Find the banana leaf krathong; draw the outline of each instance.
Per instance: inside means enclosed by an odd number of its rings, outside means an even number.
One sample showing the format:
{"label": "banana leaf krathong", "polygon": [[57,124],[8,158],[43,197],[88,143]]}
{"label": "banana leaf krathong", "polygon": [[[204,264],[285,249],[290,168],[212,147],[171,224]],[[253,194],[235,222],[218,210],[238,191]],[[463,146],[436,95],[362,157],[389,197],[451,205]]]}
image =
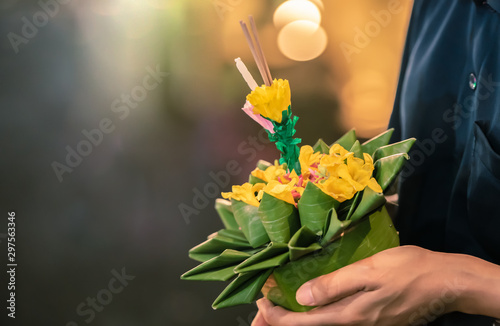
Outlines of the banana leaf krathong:
{"label": "banana leaf krathong", "polygon": [[[381,251],[399,245],[399,237],[385,208],[385,198],[383,193],[366,187],[347,200],[339,201],[325,193],[319,185],[308,181],[296,205],[266,193],[262,196],[259,207],[249,205],[234,198],[230,200],[217,199],[216,208],[225,228],[209,236],[206,241],[190,250],[189,255],[201,264],[182,275],[181,279],[232,281],[211,306],[215,309],[254,302],[267,280],[265,295],[274,303],[293,311],[306,311],[313,308],[299,305],[295,299],[296,290],[308,280],[331,272]],[[387,131],[361,144],[357,139],[355,132],[351,130],[330,146],[320,139],[313,147],[314,152],[327,154],[335,143],[346,149],[355,157],[362,158],[367,154],[373,158],[373,176],[383,192],[390,186],[408,158],[407,154],[415,139],[388,145],[392,130]],[[259,161],[258,169],[265,170],[272,167],[271,163]],[[264,181],[252,175],[249,182],[256,183]]]}

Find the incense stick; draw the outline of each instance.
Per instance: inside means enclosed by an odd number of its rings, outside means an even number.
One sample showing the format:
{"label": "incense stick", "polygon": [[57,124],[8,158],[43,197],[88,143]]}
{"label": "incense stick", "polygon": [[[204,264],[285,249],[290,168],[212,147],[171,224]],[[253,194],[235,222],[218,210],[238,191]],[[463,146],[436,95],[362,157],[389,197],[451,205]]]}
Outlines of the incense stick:
{"label": "incense stick", "polygon": [[268,87],[267,76],[266,71],[260,60],[255,48],[253,44],[253,42],[248,29],[246,25],[243,21],[239,21],[241,26],[252,54],[255,62],[256,62],[258,68],[264,82]]}
{"label": "incense stick", "polygon": [[252,29],[256,44],[258,53],[259,53],[261,61],[261,63],[265,69],[267,79],[269,83],[269,87],[272,83],[272,78],[268,65],[259,40],[258,33],[255,22],[253,16],[250,15],[249,18],[250,24]]}

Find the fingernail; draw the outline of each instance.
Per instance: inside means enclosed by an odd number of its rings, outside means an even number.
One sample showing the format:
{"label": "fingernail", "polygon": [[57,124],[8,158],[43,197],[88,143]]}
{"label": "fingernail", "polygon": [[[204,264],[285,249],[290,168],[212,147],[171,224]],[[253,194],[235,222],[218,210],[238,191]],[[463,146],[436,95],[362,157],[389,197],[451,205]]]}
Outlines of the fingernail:
{"label": "fingernail", "polygon": [[310,283],[308,282],[301,286],[298,290],[296,294],[296,300],[297,300],[299,304],[308,306],[313,305],[314,305],[314,299],[312,293],[312,288]]}

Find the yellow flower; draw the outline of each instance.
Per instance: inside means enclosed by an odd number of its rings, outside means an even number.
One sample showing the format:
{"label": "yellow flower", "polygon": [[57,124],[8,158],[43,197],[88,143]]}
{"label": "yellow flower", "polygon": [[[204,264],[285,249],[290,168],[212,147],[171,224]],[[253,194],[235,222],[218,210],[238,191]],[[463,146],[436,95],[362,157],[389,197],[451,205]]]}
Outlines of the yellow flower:
{"label": "yellow flower", "polygon": [[295,205],[295,201],[292,192],[296,188],[295,185],[296,181],[295,179],[290,182],[286,184],[283,184],[276,180],[271,181],[264,187],[263,191],[275,197],[291,204]]}
{"label": "yellow flower", "polygon": [[335,178],[340,176],[339,172],[344,171],[344,167],[346,159],[353,156],[355,154],[346,150],[339,144],[335,144],[330,148],[329,155],[325,155],[321,158],[320,163],[320,168],[319,170],[321,174],[326,174],[330,177],[334,177]]}
{"label": "yellow flower", "polygon": [[284,169],[282,165],[276,165],[275,163],[275,165],[267,167],[268,168],[264,171],[263,171],[258,168],[257,168],[251,172],[252,175],[266,182],[270,182],[272,180],[276,180],[281,176],[285,175],[286,174],[286,170]]}
{"label": "yellow flower", "polygon": [[266,184],[260,183],[256,183],[258,184],[253,185],[249,183],[246,183],[240,186],[232,186],[232,192],[223,192],[222,197],[226,199],[233,199],[245,202],[246,203],[258,207],[260,203],[259,200],[261,198],[261,194],[259,194],[262,190]]}
{"label": "yellow flower", "polygon": [[317,183],[317,186],[326,194],[332,197],[340,202],[353,198],[356,192],[355,188],[347,181],[343,179],[334,177],[329,177],[331,178],[326,179],[322,182]]}
{"label": "yellow flower", "polygon": [[372,157],[368,154],[364,152],[364,159],[357,158],[352,156],[347,159],[347,164],[349,173],[353,180],[358,184],[362,185],[363,189],[367,186],[373,190],[380,193],[382,190],[376,179],[372,177],[374,169],[373,161]]}
{"label": "yellow flower", "polygon": [[309,145],[305,145],[300,148],[299,161],[301,167],[301,171],[302,175],[306,175],[310,173],[310,169],[318,170],[317,169],[318,165],[320,162],[321,156],[323,156],[324,155],[319,152],[314,152],[313,148]]}
{"label": "yellow flower", "polygon": [[259,114],[276,122],[281,123],[282,119],[282,111],[287,110],[291,103],[291,94],[288,80],[278,79],[277,81],[275,78],[271,86],[264,85],[256,88],[247,96],[247,101],[253,105],[253,113]]}

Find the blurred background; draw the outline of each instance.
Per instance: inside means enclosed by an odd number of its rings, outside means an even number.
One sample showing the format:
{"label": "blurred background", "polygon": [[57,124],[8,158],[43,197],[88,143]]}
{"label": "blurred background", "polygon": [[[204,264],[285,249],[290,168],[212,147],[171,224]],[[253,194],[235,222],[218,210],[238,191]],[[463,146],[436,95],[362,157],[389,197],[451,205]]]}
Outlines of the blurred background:
{"label": "blurred background", "polygon": [[[213,312],[210,305],[226,284],[179,280],[179,275],[198,264],[187,257],[188,250],[222,227],[213,207],[217,192],[230,190],[231,185],[244,183],[259,158],[272,161],[280,155],[258,132],[262,129],[241,111],[249,89],[233,63],[240,56],[260,85],[262,81],[238,23],[253,14],[273,77],[290,80],[293,112],[300,117],[296,132],[304,144],[312,144],[320,137],[331,143],[353,126],[361,137],[370,138],[385,129],[390,115],[412,1],[378,0],[309,0],[270,1],[260,0],[42,0],[38,1],[2,0],[0,7],[0,131],[0,182],[0,292],[4,305],[7,299],[7,212],[16,212],[16,319],[7,318],[6,306],[1,308],[1,325],[119,326],[194,325],[249,325],[257,310],[253,304]],[[215,184],[212,176],[227,173],[226,162],[236,160],[240,173],[231,173],[230,182]]]}

